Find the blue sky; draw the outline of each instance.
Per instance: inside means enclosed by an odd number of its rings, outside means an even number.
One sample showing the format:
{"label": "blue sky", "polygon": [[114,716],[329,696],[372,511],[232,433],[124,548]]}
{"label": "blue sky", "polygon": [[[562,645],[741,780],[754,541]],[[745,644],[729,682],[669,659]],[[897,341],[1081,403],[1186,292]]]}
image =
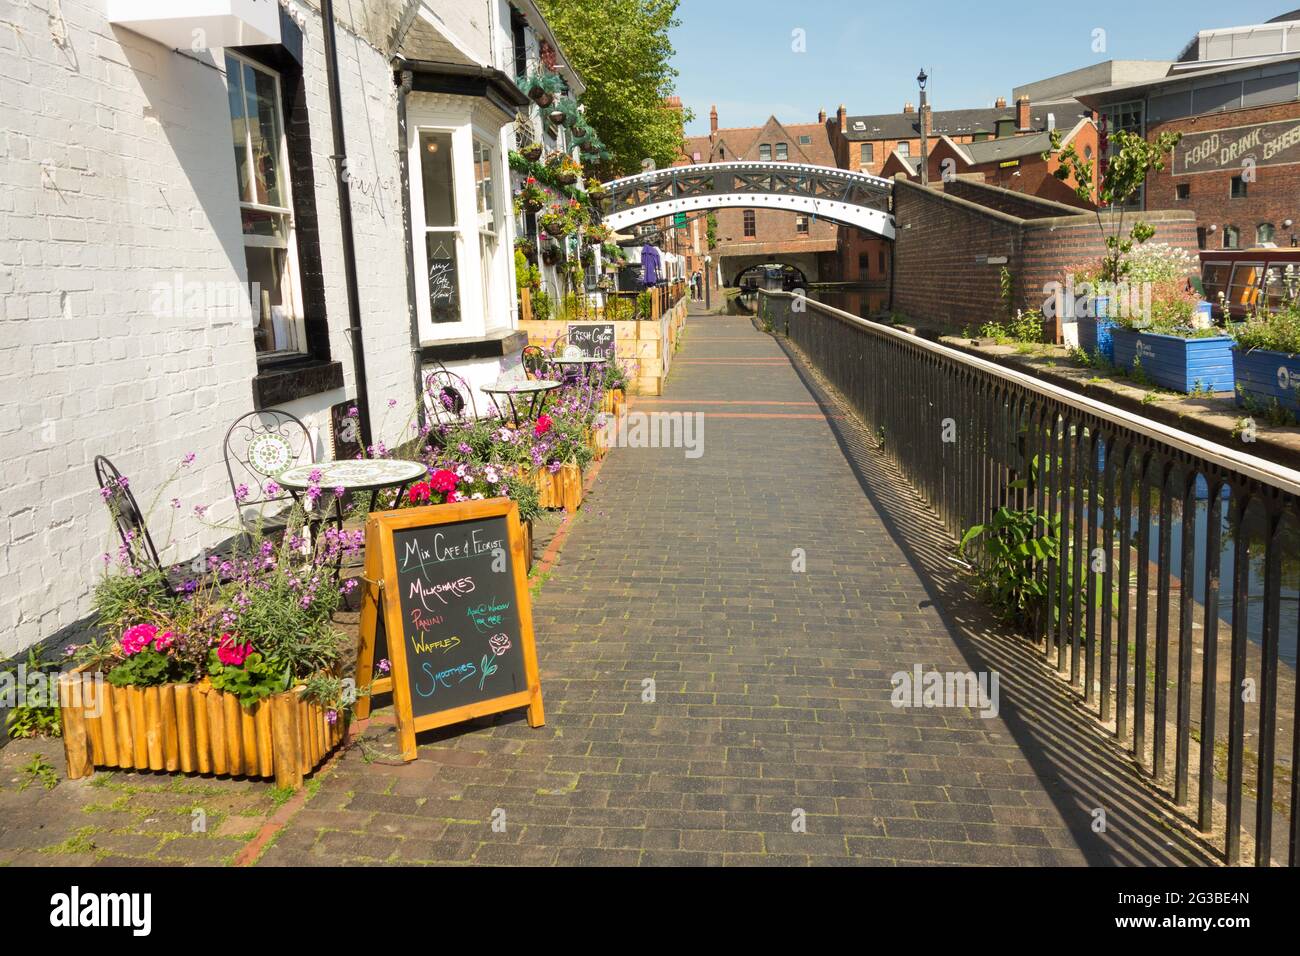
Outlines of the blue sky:
{"label": "blue sky", "polygon": [[[1300,0],[1093,0],[1088,6],[1039,0],[976,2],[972,0],[931,0],[926,5],[902,0],[886,3],[867,0],[682,0],[679,14],[683,24],[673,34],[678,93],[695,115],[689,134],[707,133],[710,104],[718,104],[721,126],[758,125],[774,112],[783,122],[815,122],[820,107],[832,114],[842,101],[851,115],[896,111],[917,98],[915,77],[922,66],[931,77],[929,87],[933,109],[991,106],[998,95],[1010,97],[1012,87],[1108,59],[1173,59],[1197,30],[1262,22],[1296,7]],[[806,53],[792,51],[794,30],[805,30]],[[1092,52],[1096,29],[1105,30],[1105,53]]]}

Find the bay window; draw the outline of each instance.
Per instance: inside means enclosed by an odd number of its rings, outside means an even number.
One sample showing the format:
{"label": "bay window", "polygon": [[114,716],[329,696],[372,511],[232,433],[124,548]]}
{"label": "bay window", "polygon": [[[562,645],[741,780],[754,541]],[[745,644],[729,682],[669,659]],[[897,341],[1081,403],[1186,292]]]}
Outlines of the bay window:
{"label": "bay window", "polygon": [[502,200],[501,151],[496,137],[468,117],[461,118],[451,111],[414,110],[409,158],[417,316],[423,340],[472,338],[509,324],[510,307],[508,263],[501,249],[504,204]]}

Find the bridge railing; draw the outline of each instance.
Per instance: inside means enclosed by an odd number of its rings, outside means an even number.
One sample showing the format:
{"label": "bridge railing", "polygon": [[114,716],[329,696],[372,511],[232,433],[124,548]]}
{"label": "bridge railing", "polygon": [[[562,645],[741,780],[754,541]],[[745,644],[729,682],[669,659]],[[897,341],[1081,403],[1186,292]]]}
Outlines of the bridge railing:
{"label": "bridge railing", "polygon": [[[1134,415],[1020,373],[789,293],[761,292],[760,312],[805,355],[863,419],[883,450],[940,516],[955,541],[1005,508],[1004,517],[1040,515],[1039,534],[1055,534],[1055,553],[1032,562],[1032,584],[1042,591],[1024,628],[1051,664],[1114,738],[1187,815],[1187,820],[1222,848],[1226,862],[1297,862],[1299,783],[1295,721],[1296,586],[1300,562],[1300,473]],[[986,554],[974,560],[972,587],[993,569]]]}

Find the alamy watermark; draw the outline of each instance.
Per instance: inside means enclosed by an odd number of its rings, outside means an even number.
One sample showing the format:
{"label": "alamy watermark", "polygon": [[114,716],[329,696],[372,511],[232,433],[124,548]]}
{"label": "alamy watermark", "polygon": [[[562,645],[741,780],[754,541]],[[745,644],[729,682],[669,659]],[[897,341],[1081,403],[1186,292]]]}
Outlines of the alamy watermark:
{"label": "alamy watermark", "polygon": [[616,418],[608,416],[604,428],[609,448],[663,448],[684,449],[686,459],[698,459],[704,454],[704,417],[702,412],[626,412]]}
{"label": "alamy watermark", "polygon": [[911,671],[898,671],[891,676],[891,704],[896,708],[976,708],[982,718],[995,718],[999,712],[999,676],[998,672],[956,672],[924,671],[921,664],[915,664]]}
{"label": "alamy watermark", "polygon": [[0,708],[10,710],[22,707],[33,708],[53,707],[60,705],[59,682],[66,675],[69,698],[62,702],[64,706],[80,707],[91,718],[101,716],[104,698],[102,673],[64,675],[59,672],[27,668],[26,664],[20,663],[12,670],[0,671]]}
{"label": "alamy watermark", "polygon": [[186,281],[181,273],[175,273],[171,282],[157,282],[150,288],[150,312],[156,318],[203,318],[231,320],[252,324],[254,320],[252,303],[261,301],[260,283],[204,281]]}

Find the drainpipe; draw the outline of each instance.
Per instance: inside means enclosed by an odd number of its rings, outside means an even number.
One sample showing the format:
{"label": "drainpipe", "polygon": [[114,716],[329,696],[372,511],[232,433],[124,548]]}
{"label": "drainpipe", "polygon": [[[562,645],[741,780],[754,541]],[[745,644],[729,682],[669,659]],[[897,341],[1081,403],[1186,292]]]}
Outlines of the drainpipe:
{"label": "drainpipe", "polygon": [[410,332],[410,347],[414,393],[418,422],[422,434],[426,421],[426,409],[423,396],[422,355],[416,298],[415,267],[415,256],[411,228],[412,216],[410,202],[408,149],[409,149],[407,99],[412,87],[412,73],[407,70],[400,70],[395,77],[398,89],[398,147],[403,233],[407,264],[407,285]]}
{"label": "drainpipe", "polygon": [[332,0],[321,0],[325,63],[331,114],[333,142],[333,156],[338,196],[344,269],[349,319],[348,331],[352,346],[357,405],[362,442],[368,451],[373,442],[372,437],[358,286],[348,171]]}

